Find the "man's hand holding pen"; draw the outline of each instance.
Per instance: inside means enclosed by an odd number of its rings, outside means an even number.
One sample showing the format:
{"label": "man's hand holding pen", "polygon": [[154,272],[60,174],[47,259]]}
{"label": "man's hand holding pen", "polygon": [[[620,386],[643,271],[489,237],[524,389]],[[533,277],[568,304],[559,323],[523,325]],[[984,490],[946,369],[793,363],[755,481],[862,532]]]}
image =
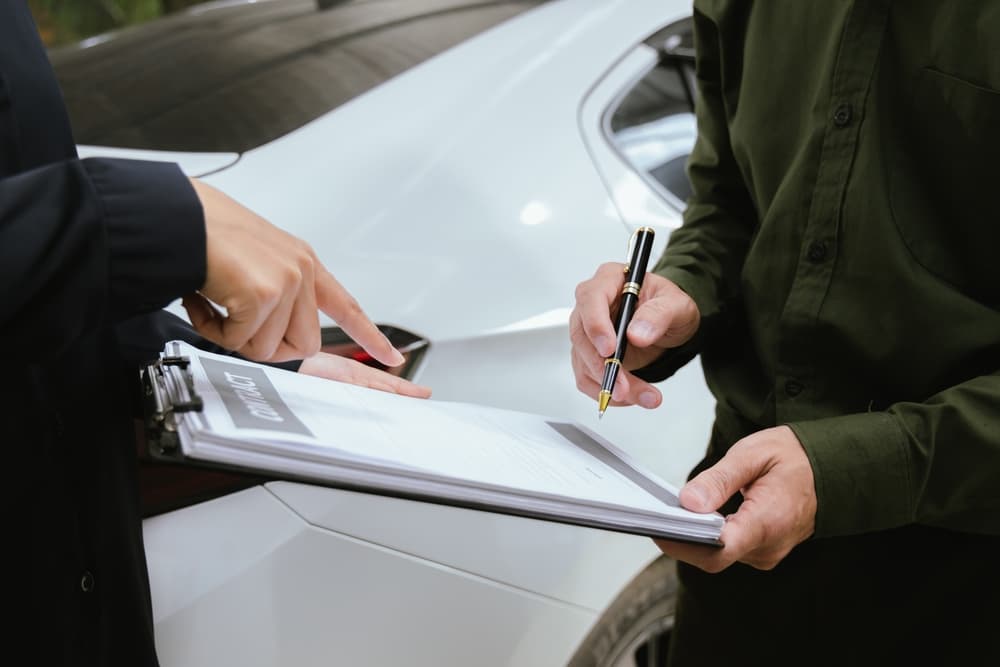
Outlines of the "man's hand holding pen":
{"label": "man's hand holding pen", "polygon": [[[692,338],[700,325],[700,314],[693,300],[674,283],[656,274],[650,273],[645,276],[639,296],[638,306],[627,329],[628,347],[612,395],[611,406],[640,405],[648,409],[660,406],[662,395],[658,389],[628,372],[649,365],[667,349],[680,346]],[[572,364],[578,390],[597,400],[605,370],[605,360],[616,351],[616,330],[612,318],[622,293],[623,283],[623,263],[607,263],[598,268],[594,276],[576,287],[576,303],[570,318],[570,332],[572,347]]]}
{"label": "man's hand holding pen", "polygon": [[[736,491],[744,494],[744,502],[736,513],[728,516],[721,535],[724,548],[660,540],[655,543],[665,554],[710,572],[717,572],[738,561],[763,570],[773,568],[796,545],[811,535],[815,527],[816,500],[814,480],[810,463],[794,432],[785,425],[754,432],[733,445],[721,460],[685,484],[680,493],[681,506],[696,512],[717,511]],[[627,348],[613,389],[611,406],[641,405],[646,408],[657,408],[663,399],[659,389],[628,372],[649,365],[670,348],[679,347],[691,339],[700,327],[700,314],[694,301],[673,282],[654,273],[647,273],[642,283],[637,305],[627,329]],[[613,318],[622,320],[618,306],[623,290],[623,265],[619,263],[602,264],[593,277],[577,285],[575,306],[570,318],[572,364],[578,389],[597,400],[605,373],[605,360],[616,352],[616,330]]]}

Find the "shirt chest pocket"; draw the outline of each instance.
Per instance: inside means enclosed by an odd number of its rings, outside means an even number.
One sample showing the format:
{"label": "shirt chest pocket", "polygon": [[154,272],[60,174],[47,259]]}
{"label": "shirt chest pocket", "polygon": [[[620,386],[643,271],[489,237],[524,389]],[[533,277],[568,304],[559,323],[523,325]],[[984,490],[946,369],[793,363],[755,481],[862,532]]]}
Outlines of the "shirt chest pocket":
{"label": "shirt chest pocket", "polygon": [[885,148],[890,156],[889,189],[893,215],[897,228],[914,258],[925,268],[972,298],[992,306],[1000,306],[1000,217],[997,203],[1000,196],[1000,93],[927,67],[918,74],[911,104],[891,120],[895,127],[890,144]]}

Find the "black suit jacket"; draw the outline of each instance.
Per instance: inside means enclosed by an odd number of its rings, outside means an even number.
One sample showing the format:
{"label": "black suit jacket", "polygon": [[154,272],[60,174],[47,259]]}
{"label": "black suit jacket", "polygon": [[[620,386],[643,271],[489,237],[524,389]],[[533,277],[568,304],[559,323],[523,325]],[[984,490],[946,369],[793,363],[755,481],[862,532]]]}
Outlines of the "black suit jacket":
{"label": "black suit jacket", "polygon": [[[176,165],[105,159],[79,160],[60,93],[25,0],[0,0],[0,370],[0,441],[3,447],[5,534],[10,590],[5,643],[7,654],[28,656],[28,665],[155,665],[151,610],[136,491],[131,395],[136,368],[121,355],[146,356],[163,345],[156,335],[175,335],[177,331],[142,323],[140,318],[204,284],[205,233],[201,207],[190,185]],[[129,330],[143,333],[142,341],[119,341],[115,326],[129,318]]]}

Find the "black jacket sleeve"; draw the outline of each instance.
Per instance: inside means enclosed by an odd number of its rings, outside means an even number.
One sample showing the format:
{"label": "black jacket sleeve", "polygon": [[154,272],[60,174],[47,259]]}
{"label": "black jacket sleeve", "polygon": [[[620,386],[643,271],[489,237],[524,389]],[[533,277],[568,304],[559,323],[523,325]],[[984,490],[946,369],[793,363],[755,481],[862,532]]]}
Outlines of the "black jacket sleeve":
{"label": "black jacket sleeve", "polygon": [[0,179],[0,328],[0,344],[34,361],[32,357],[56,354],[84,335],[133,316],[158,310],[177,297],[200,288],[205,281],[206,245],[202,207],[190,183],[175,164],[114,159],[69,159]]}

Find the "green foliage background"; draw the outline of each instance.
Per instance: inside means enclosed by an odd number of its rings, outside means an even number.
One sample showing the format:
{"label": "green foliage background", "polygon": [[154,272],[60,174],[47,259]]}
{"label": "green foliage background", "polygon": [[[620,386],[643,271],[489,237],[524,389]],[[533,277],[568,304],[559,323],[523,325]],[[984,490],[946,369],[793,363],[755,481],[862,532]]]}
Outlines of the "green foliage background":
{"label": "green foliage background", "polygon": [[136,23],[150,20],[168,13],[201,3],[206,0],[27,0],[45,43],[51,47],[71,42]]}

